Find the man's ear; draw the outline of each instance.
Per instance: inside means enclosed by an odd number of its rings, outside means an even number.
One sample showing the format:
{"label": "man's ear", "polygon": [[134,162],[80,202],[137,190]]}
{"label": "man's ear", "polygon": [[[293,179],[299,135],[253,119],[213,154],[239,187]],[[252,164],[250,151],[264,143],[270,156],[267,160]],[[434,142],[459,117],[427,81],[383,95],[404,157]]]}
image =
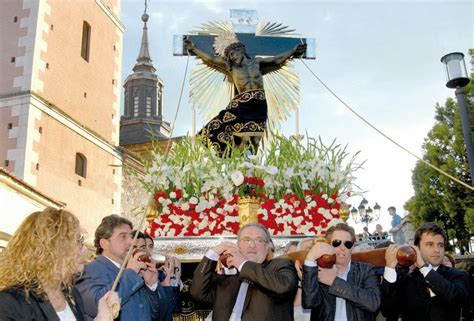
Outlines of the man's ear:
{"label": "man's ear", "polygon": [[100,247],[104,250],[108,249],[109,241],[106,239],[100,239],[99,242]]}

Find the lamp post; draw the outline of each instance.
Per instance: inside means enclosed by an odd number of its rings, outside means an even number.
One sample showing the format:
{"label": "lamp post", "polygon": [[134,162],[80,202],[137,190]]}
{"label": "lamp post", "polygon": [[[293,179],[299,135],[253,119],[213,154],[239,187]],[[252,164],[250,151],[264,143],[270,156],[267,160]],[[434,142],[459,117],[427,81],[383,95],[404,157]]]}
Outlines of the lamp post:
{"label": "lamp post", "polygon": [[379,219],[381,206],[376,202],[372,209],[368,204],[369,203],[364,197],[357,209],[353,206],[350,212],[353,219],[355,223],[365,223],[368,229],[369,222],[370,224],[372,221],[376,221]]}
{"label": "lamp post", "polygon": [[441,58],[441,62],[445,65],[447,80],[446,86],[449,88],[456,89],[455,93],[459,107],[466,149],[470,172],[471,184],[474,185],[474,151],[469,116],[469,108],[466,101],[464,87],[468,84],[470,80],[468,77],[466,67],[464,60],[464,54],[459,52],[454,52],[446,55]]}

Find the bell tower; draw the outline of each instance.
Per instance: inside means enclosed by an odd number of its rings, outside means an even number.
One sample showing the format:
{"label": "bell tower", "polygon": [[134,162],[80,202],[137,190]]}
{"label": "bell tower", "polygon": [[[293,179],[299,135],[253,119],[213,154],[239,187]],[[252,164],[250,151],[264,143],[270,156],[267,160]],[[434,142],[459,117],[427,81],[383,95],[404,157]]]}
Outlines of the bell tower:
{"label": "bell tower", "polygon": [[160,140],[169,138],[171,129],[169,123],[163,121],[162,110],[162,104],[163,82],[158,76],[152,62],[149,51],[147,23],[149,19],[145,6],[145,11],[141,18],[144,24],[141,44],[139,53],[136,64],[133,68],[133,73],[128,76],[124,83],[125,94],[124,95],[124,114],[121,118],[120,129],[120,145],[138,153],[144,149],[143,145],[152,141],[153,139]]}

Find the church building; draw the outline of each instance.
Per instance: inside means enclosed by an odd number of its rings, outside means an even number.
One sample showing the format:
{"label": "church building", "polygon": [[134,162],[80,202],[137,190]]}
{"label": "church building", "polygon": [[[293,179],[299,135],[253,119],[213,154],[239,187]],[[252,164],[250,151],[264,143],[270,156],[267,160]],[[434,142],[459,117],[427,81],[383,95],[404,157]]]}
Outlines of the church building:
{"label": "church building", "polygon": [[[120,0],[74,1],[19,0],[0,2],[0,118],[0,166],[42,193],[65,204],[65,208],[76,214],[88,232],[94,231],[103,216],[120,212],[121,196],[122,155],[118,147],[119,141],[122,48],[124,27],[120,21]],[[17,213],[9,213],[9,205],[2,204],[2,215],[13,219]]]}

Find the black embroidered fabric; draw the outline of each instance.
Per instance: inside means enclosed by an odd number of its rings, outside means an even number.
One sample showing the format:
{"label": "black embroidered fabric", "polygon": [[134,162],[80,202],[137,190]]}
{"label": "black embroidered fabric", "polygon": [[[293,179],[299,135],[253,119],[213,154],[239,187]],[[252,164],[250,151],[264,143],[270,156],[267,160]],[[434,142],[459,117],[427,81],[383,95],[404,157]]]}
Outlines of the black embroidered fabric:
{"label": "black embroidered fabric", "polygon": [[213,147],[221,157],[228,146],[238,146],[248,138],[258,142],[261,137],[263,137],[266,126],[267,114],[267,105],[264,90],[251,90],[236,95],[225,109],[221,111],[203,127],[199,133],[203,139],[204,144]]}

